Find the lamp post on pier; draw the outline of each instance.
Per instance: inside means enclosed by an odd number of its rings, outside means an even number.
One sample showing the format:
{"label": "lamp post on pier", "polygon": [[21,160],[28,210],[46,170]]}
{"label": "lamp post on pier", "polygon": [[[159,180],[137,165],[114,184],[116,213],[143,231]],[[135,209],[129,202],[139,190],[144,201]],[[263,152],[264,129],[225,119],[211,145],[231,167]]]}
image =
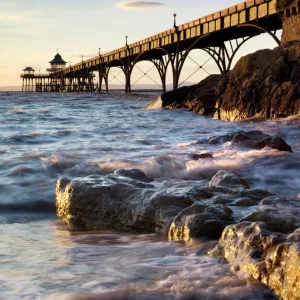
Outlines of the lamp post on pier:
{"label": "lamp post on pier", "polygon": [[177,14],[175,13],[173,14],[174,20],[174,27],[176,32],[177,32],[177,28],[176,21]]}

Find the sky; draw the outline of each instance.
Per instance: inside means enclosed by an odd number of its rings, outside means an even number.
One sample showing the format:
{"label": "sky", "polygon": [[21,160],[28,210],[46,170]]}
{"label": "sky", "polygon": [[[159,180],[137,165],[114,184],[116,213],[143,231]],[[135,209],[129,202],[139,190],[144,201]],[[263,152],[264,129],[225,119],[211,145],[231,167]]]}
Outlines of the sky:
{"label": "sky", "polygon": [[[97,55],[99,46],[103,52],[119,48],[125,44],[125,36],[128,35],[128,42],[132,43],[173,27],[173,14],[177,12],[177,24],[188,22],[230,6],[241,1],[237,0],[216,0],[212,1],[202,0],[183,0],[132,1],[137,3],[115,0],[0,0],[0,87],[7,86],[21,86],[20,73],[27,66],[31,66],[37,71],[45,72],[49,61],[53,59],[57,48],[65,60],[74,64],[81,61],[81,54],[86,59]],[[240,49],[236,59],[256,50],[266,48],[274,48],[276,44],[269,35],[264,34],[251,40]],[[188,78],[198,67],[192,60],[188,60],[183,70],[181,80]],[[208,58],[204,51],[198,50],[191,53],[191,58],[195,60],[200,64],[204,63]],[[188,79],[189,82],[196,82],[205,77],[207,72],[198,72]],[[211,59],[205,66],[208,73],[219,73],[215,65]],[[138,69],[133,72],[132,82],[136,81],[142,73]],[[139,67],[144,71],[151,69],[151,64],[144,63]],[[149,76],[158,82],[156,70],[151,70]],[[155,83],[146,77],[141,79],[138,83]],[[171,75],[168,70],[167,82],[171,83]],[[121,74],[120,81],[125,81]]]}

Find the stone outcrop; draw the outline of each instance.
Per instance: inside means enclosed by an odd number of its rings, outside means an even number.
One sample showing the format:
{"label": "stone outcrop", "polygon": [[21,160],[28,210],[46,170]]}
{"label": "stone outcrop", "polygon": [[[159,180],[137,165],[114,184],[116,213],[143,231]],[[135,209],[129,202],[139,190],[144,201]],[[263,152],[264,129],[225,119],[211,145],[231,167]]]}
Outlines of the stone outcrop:
{"label": "stone outcrop", "polygon": [[[85,230],[114,229],[125,231],[168,234],[171,239],[188,239],[198,236],[203,236],[219,238],[224,228],[229,224],[234,223],[238,214],[234,207],[241,206],[251,206],[256,205],[263,199],[271,195],[267,192],[250,188],[244,180],[229,172],[221,171],[215,175],[207,186],[198,186],[196,182],[193,186],[180,188],[175,186],[167,190],[158,190],[152,180],[139,170],[118,170],[114,174],[106,176],[91,176],[79,179],[61,179],[57,182],[56,197],[57,214],[71,227]],[[247,215],[238,216],[239,220]]]}
{"label": "stone outcrop", "polygon": [[225,257],[230,263],[234,265],[235,271],[240,269],[249,274],[256,279],[267,285],[285,300],[294,300],[299,299],[300,291],[300,230],[285,235],[280,233],[270,231],[264,222],[241,222],[240,224],[228,226],[224,231],[217,247],[210,253],[216,256]]}
{"label": "stone outcrop", "polygon": [[[183,196],[170,195],[156,192],[151,185],[146,185],[147,177],[141,175],[141,171],[127,171],[121,170],[112,175],[104,176],[92,176],[82,179],[74,179],[72,180],[62,179],[58,181],[56,191],[56,198],[57,212],[58,216],[64,220],[72,227],[88,230],[107,229],[115,229],[125,231],[132,231],[150,233],[167,231],[170,223],[177,214],[194,203],[189,197]],[[124,177],[127,175],[131,177]],[[136,178],[134,181],[132,177]]]}
{"label": "stone outcrop", "polygon": [[[187,239],[198,236],[206,236],[219,238],[224,228],[229,224],[234,223],[231,210],[222,205],[214,205],[212,198],[215,194],[200,188],[194,188],[189,191],[176,194],[158,190],[151,184],[153,180],[146,176],[141,170],[118,170],[114,174],[106,176],[91,176],[81,179],[61,179],[57,182],[56,197],[57,214],[71,227],[83,230],[114,229],[124,231],[167,234],[173,239]],[[208,203],[202,204],[197,203],[203,199],[211,199]],[[187,234],[180,233],[184,229]]]}
{"label": "stone outcrop", "polygon": [[208,143],[213,144],[218,144],[230,142],[231,143],[243,147],[247,147],[255,149],[262,149],[265,147],[269,147],[276,150],[280,151],[293,152],[292,149],[282,138],[274,136],[273,137],[260,131],[254,130],[256,131],[241,131],[224,135],[225,136],[211,137],[208,141]]}
{"label": "stone outcrop", "polygon": [[162,95],[161,98],[162,98],[163,108],[175,109],[178,108],[188,108],[189,110],[202,115],[210,116],[214,115],[216,110],[215,106],[216,106],[217,97],[215,89],[216,85],[218,85],[221,80],[221,75],[211,75],[199,83],[195,85],[180,88],[176,91],[172,91]]}
{"label": "stone outcrop", "polygon": [[234,174],[232,173],[221,170],[213,177],[209,183],[209,186],[221,186],[239,188],[243,188],[250,189],[249,185],[246,182],[246,181],[240,178]]}
{"label": "stone outcrop", "polygon": [[227,225],[232,224],[246,216],[238,212],[237,206],[249,207],[257,204],[263,199],[271,195],[268,192],[250,188],[244,180],[229,172],[221,171],[215,175],[207,186],[198,186],[197,183],[187,188],[186,186],[180,187],[175,186],[166,190],[159,190],[152,179],[148,177],[140,170],[132,169],[128,170],[118,170],[113,174],[105,176],[92,176],[70,180],[66,179],[61,179],[57,182],[56,197],[57,214],[71,227],[84,230],[113,229],[124,231],[151,233],[157,233],[168,235],[170,239],[187,240],[191,238],[204,236],[208,237],[219,238],[223,230]]}
{"label": "stone outcrop", "polygon": [[249,215],[240,220],[240,224],[228,226],[224,231],[218,245],[209,253],[216,256],[224,257],[232,264],[236,270],[240,269],[244,271],[268,286],[284,299],[288,300],[299,299],[300,291],[300,203],[299,199],[291,199],[274,196],[269,196],[261,201],[260,208]]}
{"label": "stone outcrop", "polygon": [[179,213],[175,218],[171,225],[169,232],[169,240],[189,240],[190,238],[203,236],[213,238],[218,238],[222,233],[225,227],[230,224],[234,224],[234,219],[232,216],[232,210],[223,205],[204,205],[197,203]]}
{"label": "stone outcrop", "polygon": [[[168,93],[162,96],[163,99],[168,99],[162,107],[175,108],[187,108],[195,113],[210,116],[215,111],[214,118],[230,121],[238,121],[256,118],[261,119],[277,118],[300,114],[300,42],[294,41],[272,50],[261,50],[243,57],[239,60],[233,70],[223,78],[211,76],[195,86],[189,87]],[[300,14],[293,17],[299,18]],[[286,38],[289,40],[294,38]],[[290,32],[286,30],[287,34]]]}
{"label": "stone outcrop", "polygon": [[276,196],[262,190],[252,189],[245,180],[227,171],[219,171],[206,186],[199,186],[196,181],[189,186],[178,184],[163,190],[154,181],[139,170],[131,169],[117,171],[113,174],[105,176],[92,176],[70,180],[66,179],[60,179],[57,184],[56,197],[57,215],[73,228],[88,230],[111,229],[147,233],[157,233],[168,236],[170,240],[187,240],[198,237],[206,237],[214,239],[220,238],[218,245],[209,254],[225,258],[233,265],[235,270],[242,270],[263,283],[267,285],[285,300],[299,299],[300,289],[300,199],[290,199]]}
{"label": "stone outcrop", "polygon": [[184,103],[188,110],[200,115],[209,116],[213,116],[216,110],[216,102],[218,98],[215,87],[221,82],[222,76],[220,75],[211,75],[198,84],[199,88],[193,93],[189,94]]}
{"label": "stone outcrop", "polygon": [[286,48],[277,48],[273,50],[261,50],[241,58],[227,77],[226,87],[224,91],[217,101],[217,112],[214,117],[224,120],[231,121],[238,121],[253,118],[261,118],[265,119],[283,117],[300,114],[300,65],[299,61],[300,57],[300,43]]}
{"label": "stone outcrop", "polygon": [[268,229],[269,230],[274,232],[289,233],[293,232],[300,227],[300,203],[299,199],[292,199],[284,198],[276,196],[271,196],[262,200],[260,204],[260,209],[252,213],[241,220],[242,221],[260,222],[264,222]]}

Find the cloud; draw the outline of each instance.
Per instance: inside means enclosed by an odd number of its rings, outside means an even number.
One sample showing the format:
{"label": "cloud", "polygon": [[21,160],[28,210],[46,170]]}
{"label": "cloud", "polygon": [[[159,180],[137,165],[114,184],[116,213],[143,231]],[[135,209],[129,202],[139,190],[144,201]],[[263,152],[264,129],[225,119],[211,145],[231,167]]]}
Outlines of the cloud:
{"label": "cloud", "polygon": [[138,10],[149,9],[161,6],[166,5],[160,2],[146,1],[129,1],[125,2],[120,2],[115,5],[115,7],[120,9],[131,10],[133,9]]}

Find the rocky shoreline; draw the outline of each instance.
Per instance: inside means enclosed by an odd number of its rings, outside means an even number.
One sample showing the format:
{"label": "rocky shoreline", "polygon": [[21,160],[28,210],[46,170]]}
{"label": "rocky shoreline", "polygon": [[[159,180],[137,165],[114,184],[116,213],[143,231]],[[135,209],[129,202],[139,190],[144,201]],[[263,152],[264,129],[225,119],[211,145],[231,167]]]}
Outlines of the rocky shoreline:
{"label": "rocky shoreline", "polygon": [[[288,198],[275,195],[261,189],[251,188],[247,181],[228,171],[220,170],[205,184],[203,180],[184,181],[162,185],[138,169],[122,169],[105,176],[96,175],[80,178],[58,180],[56,188],[56,199],[57,215],[72,228],[83,230],[93,230],[110,229],[127,232],[156,233],[164,236],[172,241],[186,241],[203,237],[218,241],[217,246],[209,251],[209,255],[225,259],[231,264],[234,271],[240,270],[269,287],[283,300],[297,300],[300,296],[300,195],[296,198]],[[197,114],[213,117],[220,120],[235,121],[254,119],[273,119],[300,114],[300,41],[295,30],[288,30],[299,21],[298,16],[285,18],[282,45],[273,50],[262,50],[241,58],[236,65],[226,76],[212,75],[195,85],[161,95],[162,107],[170,109],[186,108]],[[260,131],[239,131],[227,135],[209,138],[200,142],[215,145],[230,144],[257,150],[267,147],[280,151],[293,152],[292,148],[280,137],[265,134]],[[210,152],[190,155],[189,159],[202,161],[214,159]],[[290,6],[294,8],[292,1],[278,1],[277,9],[280,11]]]}
{"label": "rocky shoreline", "polygon": [[239,60],[233,70],[226,75],[211,75],[196,85],[180,88],[176,91],[169,92],[161,96],[162,102],[162,107],[172,109],[185,108],[197,114],[213,117],[217,119],[229,121],[239,121],[253,119],[272,119],[296,115],[300,115],[300,42],[294,41],[278,47],[273,50],[261,50],[243,57]]}
{"label": "rocky shoreline", "polygon": [[[235,270],[241,270],[268,286],[284,299],[297,299],[300,292],[300,199],[291,199],[275,196],[264,190],[251,188],[245,180],[228,171],[221,170],[215,174],[207,184],[197,180],[187,183],[183,182],[162,187],[159,182],[149,177],[139,169],[123,169],[106,176],[94,175],[83,178],[67,179],[61,179],[57,182],[56,195],[57,215],[72,228],[79,230],[93,230],[110,229],[127,232],[148,233],[156,233],[164,236],[170,240],[188,241],[192,239],[205,237],[213,240],[219,239],[218,246],[210,251],[210,255],[224,258],[230,262]],[[258,131],[239,132],[219,137],[211,137],[206,143],[218,144],[231,143],[244,147],[260,149],[266,146],[273,147],[279,151],[293,152],[291,148],[284,140],[264,134]],[[192,158],[196,160],[214,159],[207,152],[206,155]]]}

